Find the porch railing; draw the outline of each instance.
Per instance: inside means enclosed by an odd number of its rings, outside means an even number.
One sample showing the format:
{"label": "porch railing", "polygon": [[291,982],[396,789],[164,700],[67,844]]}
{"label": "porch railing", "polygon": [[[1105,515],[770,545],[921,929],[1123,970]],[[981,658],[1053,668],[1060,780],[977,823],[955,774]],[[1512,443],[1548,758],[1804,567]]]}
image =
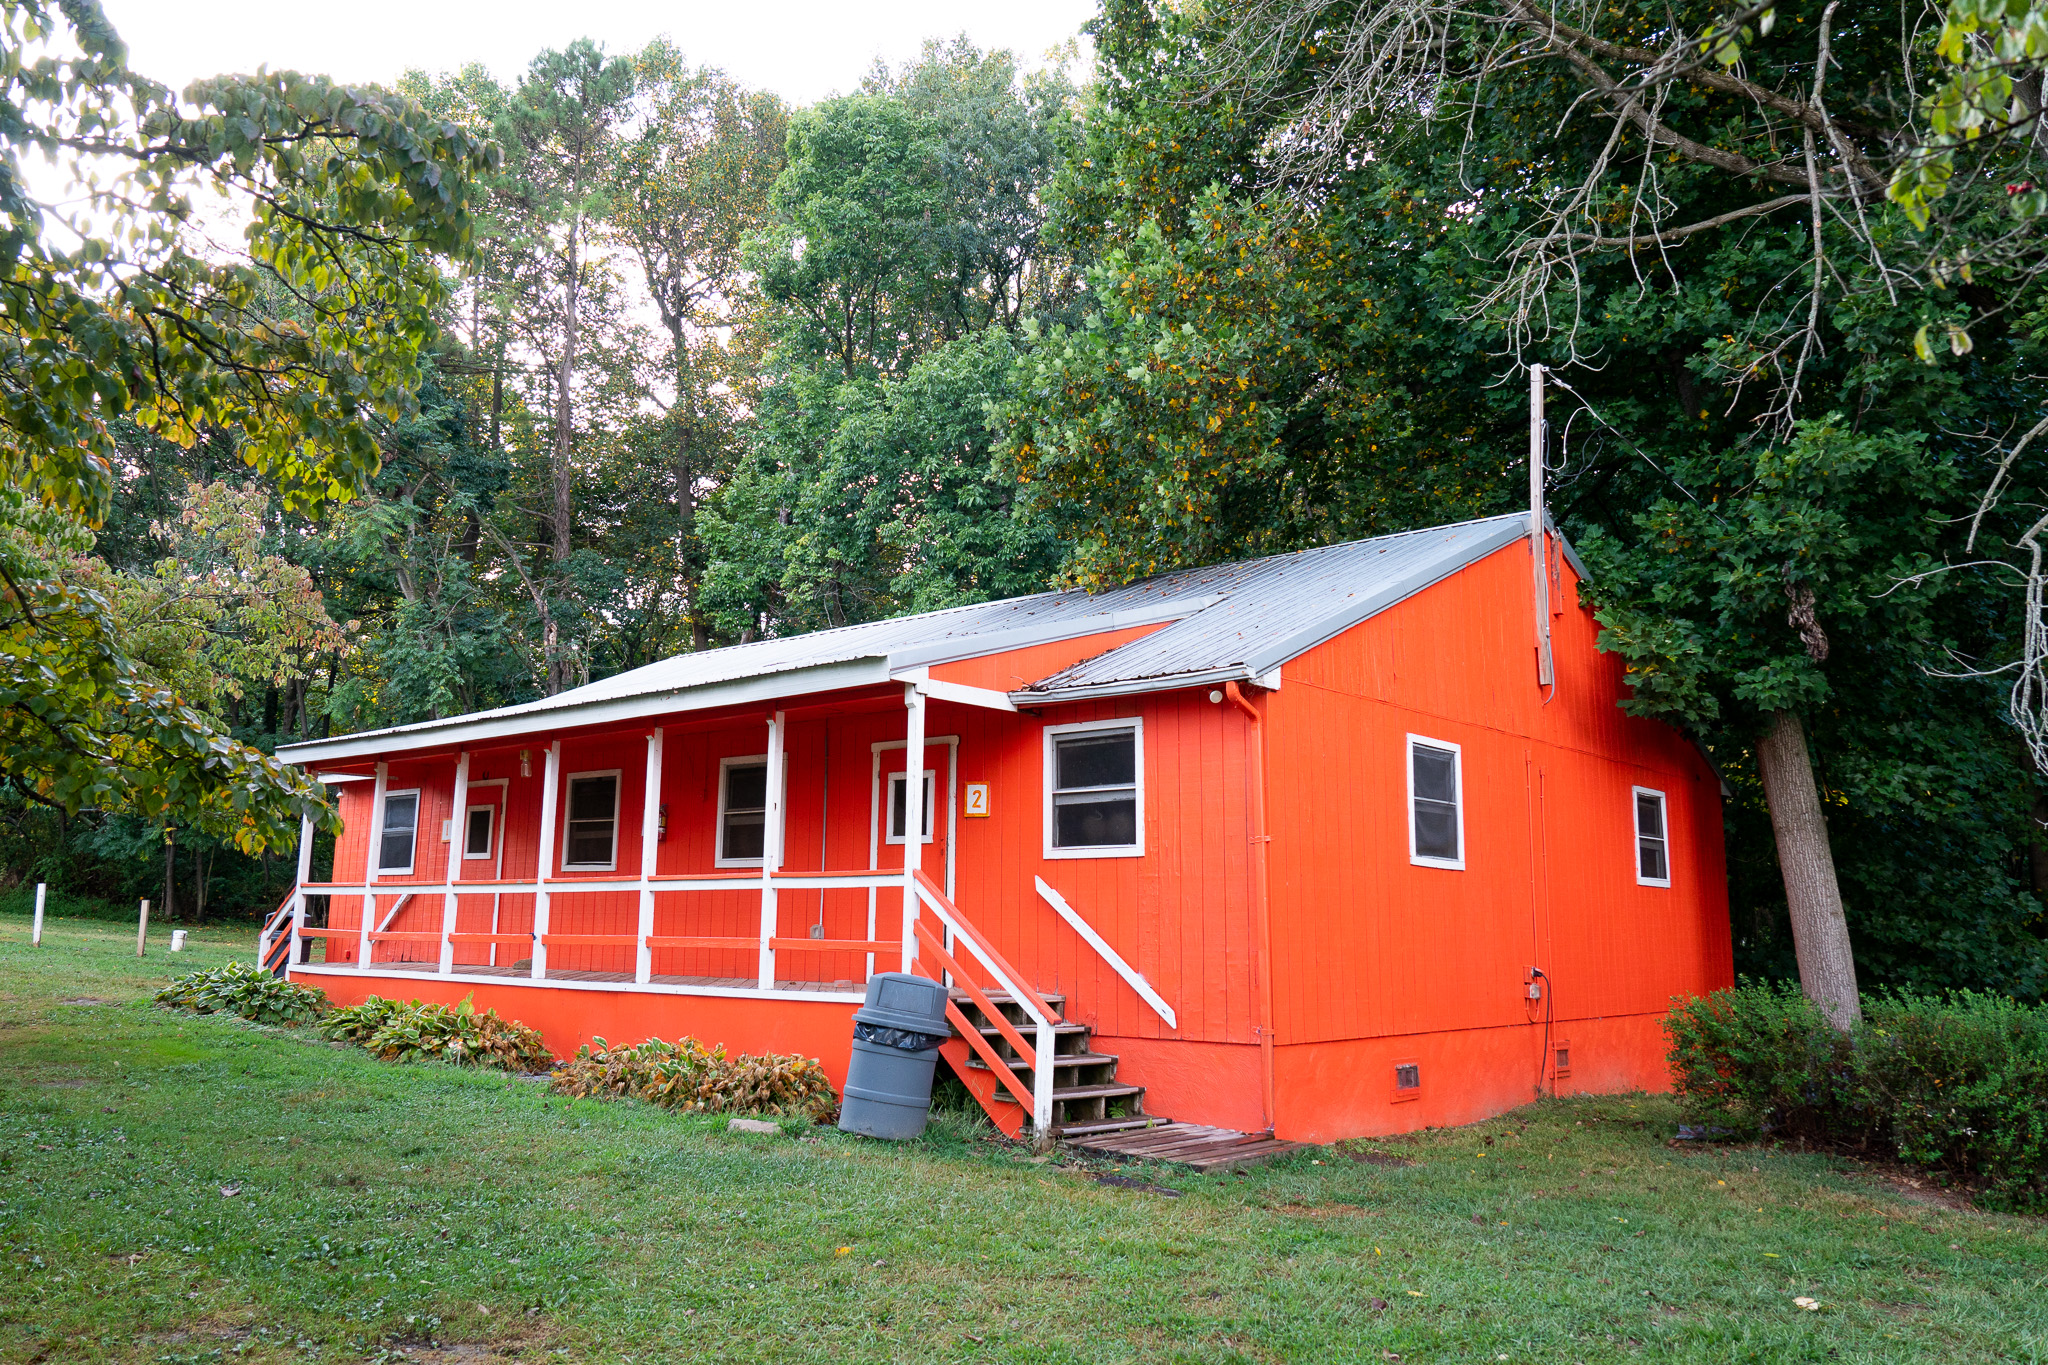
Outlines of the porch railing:
{"label": "porch railing", "polygon": [[[856,953],[887,959],[915,956],[903,939],[788,937],[777,932],[772,899],[764,905],[761,931],[744,935],[686,934],[647,932],[557,932],[545,927],[511,932],[460,930],[451,918],[436,929],[394,930],[390,926],[407,903],[433,904],[435,897],[519,894],[542,896],[602,892],[669,894],[681,892],[761,892],[765,880],[757,872],[642,876],[632,874],[538,879],[488,879],[436,882],[306,882],[297,887],[266,925],[258,946],[267,964],[281,943],[316,939],[360,942],[358,956],[348,969],[371,972],[396,966],[371,959],[376,943],[415,943],[432,948],[438,957],[435,974],[453,976],[474,963],[456,963],[454,949],[464,945],[524,945],[533,946],[531,979],[549,980],[548,948],[627,948],[635,951],[634,984],[648,984],[652,974],[649,954],[668,949],[719,949],[760,952],[760,990],[776,990],[777,964],[783,954]],[[865,869],[854,871],[773,872],[767,880],[775,891],[901,889],[905,881],[901,871]],[[314,926],[307,923],[306,904],[313,897],[361,896],[374,925]],[[381,895],[398,895],[399,902],[380,914],[367,908]],[[287,948],[279,960],[304,961],[299,951]]]}

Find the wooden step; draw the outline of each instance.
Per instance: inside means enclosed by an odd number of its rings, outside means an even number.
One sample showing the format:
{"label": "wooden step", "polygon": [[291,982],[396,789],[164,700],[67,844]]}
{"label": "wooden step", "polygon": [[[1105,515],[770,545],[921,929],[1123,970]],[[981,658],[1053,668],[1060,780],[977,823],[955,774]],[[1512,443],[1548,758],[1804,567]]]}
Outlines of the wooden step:
{"label": "wooden step", "polygon": [[[1006,992],[999,990],[989,990],[984,993],[991,1004],[999,1006],[1020,1003]],[[1039,997],[1057,1012],[1063,1014],[1063,1008],[1066,996],[1056,993],[1044,993]],[[956,1005],[964,1007],[973,1002],[972,997],[962,990],[955,989],[950,992],[952,1002]]]}
{"label": "wooden step", "polygon": [[1056,1086],[1052,1092],[1052,1099],[1056,1103],[1090,1099],[1117,1099],[1143,1095],[1145,1087],[1141,1086],[1113,1083],[1097,1085],[1077,1086],[1061,1088]]}
{"label": "wooden step", "polygon": [[[1079,1024],[1058,1023],[1052,1026],[1056,1037],[1080,1034],[1085,1035],[1090,1032],[1088,1026]],[[1002,1037],[1002,1029],[992,1024],[978,1026],[977,1030],[986,1038],[994,1039]],[[1035,1038],[1036,1025],[1026,1024],[1011,1026],[1029,1041]]]}
{"label": "wooden step", "polygon": [[[1054,1069],[1088,1066],[1113,1065],[1119,1060],[1117,1055],[1089,1053],[1055,1054],[1053,1062]],[[969,1064],[979,1067],[987,1067],[977,1055]],[[1013,1069],[1028,1071],[1032,1069],[1018,1060]]]}
{"label": "wooden step", "polygon": [[1279,1141],[1266,1134],[1253,1134],[1189,1123],[1169,1123],[1159,1127],[1072,1135],[1065,1138],[1073,1147],[1086,1152],[1128,1160],[1153,1160],[1188,1166],[1198,1170],[1222,1170],[1257,1164],[1307,1148],[1305,1144]]}
{"label": "wooden step", "polygon": [[1140,1115],[1118,1119],[1087,1121],[1079,1123],[1057,1126],[1052,1131],[1053,1136],[1063,1138],[1076,1138],[1109,1133],[1163,1127],[1172,1123],[1170,1119],[1158,1116]]}

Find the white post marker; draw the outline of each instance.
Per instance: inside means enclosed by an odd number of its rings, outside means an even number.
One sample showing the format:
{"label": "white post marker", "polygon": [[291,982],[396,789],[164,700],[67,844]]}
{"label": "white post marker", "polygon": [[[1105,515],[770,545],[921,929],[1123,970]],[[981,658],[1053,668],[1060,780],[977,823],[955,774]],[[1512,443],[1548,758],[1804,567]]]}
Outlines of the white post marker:
{"label": "white post marker", "polygon": [[136,945],[136,954],[139,958],[145,955],[146,936],[149,914],[149,903],[148,899],[142,899],[140,905],[137,940]]}
{"label": "white post marker", "polygon": [[187,931],[183,929],[174,929],[171,935],[169,951],[176,953],[184,951],[187,937]]}
{"label": "white post marker", "polygon": [[37,887],[32,925],[31,946],[39,947],[42,939],[47,883],[38,883]]}

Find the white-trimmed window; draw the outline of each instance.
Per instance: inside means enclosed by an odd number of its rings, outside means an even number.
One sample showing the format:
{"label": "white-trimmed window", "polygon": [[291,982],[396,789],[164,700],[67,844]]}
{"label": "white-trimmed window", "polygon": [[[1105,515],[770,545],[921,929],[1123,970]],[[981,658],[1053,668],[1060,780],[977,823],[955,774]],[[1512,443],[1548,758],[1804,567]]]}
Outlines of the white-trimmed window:
{"label": "white-trimmed window", "polygon": [[463,857],[467,859],[490,859],[493,853],[495,807],[491,805],[475,805],[468,808],[466,814]]}
{"label": "white-trimmed window", "polygon": [[1407,762],[1411,864],[1461,870],[1465,867],[1462,810],[1462,750],[1458,744],[1411,734],[1407,736]]}
{"label": "white-trimmed window", "polygon": [[[900,772],[888,776],[888,824],[885,842],[901,846],[905,841],[907,775]],[[930,843],[932,839],[933,797],[935,785],[935,770],[927,769],[924,773],[922,783],[922,810],[920,843]]]}
{"label": "white-trimmed window", "polygon": [[410,875],[414,870],[420,794],[417,789],[385,792],[379,844],[378,875]]}
{"label": "white-trimmed window", "polygon": [[767,755],[728,758],[722,761],[718,792],[716,865],[722,867],[760,866],[764,858],[767,778]]}
{"label": "white-trimmed window", "polygon": [[1142,720],[1132,718],[1045,727],[1045,857],[1051,858],[1142,856],[1144,829]]}
{"label": "white-trimmed window", "polygon": [[566,823],[563,851],[563,868],[568,869],[610,871],[616,867],[617,831],[622,770],[571,774],[567,777]]}
{"label": "white-trimmed window", "polygon": [[1637,881],[1640,885],[1667,887],[1671,886],[1666,797],[1664,792],[1639,786],[1633,788],[1634,817],[1636,832],[1636,863]]}

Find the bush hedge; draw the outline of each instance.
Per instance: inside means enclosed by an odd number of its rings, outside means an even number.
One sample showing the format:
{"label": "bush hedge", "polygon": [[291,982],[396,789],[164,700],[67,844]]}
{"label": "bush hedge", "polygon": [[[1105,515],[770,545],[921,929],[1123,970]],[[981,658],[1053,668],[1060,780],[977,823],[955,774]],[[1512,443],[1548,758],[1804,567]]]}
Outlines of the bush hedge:
{"label": "bush hedge", "polygon": [[221,967],[196,971],[175,979],[154,996],[156,1004],[202,1013],[229,1013],[263,1024],[298,1025],[315,1023],[330,1009],[326,992],[285,981],[257,967],[239,962],[230,962]]}
{"label": "bush hedge", "polygon": [[2048,1007],[2024,1005],[2004,997],[1966,991],[1945,995],[1883,993],[1865,998],[1863,1022],[1847,1034],[1836,1030],[1795,985],[1747,983],[1676,1006],[1665,1022],[1674,1086],[1688,1117],[1698,1122],[1827,1146],[1880,1153],[1979,1188],[1986,1206],[2022,1211],[2048,1211]]}
{"label": "bush hedge", "polygon": [[503,1019],[493,1008],[477,1012],[470,997],[452,1006],[414,1000],[399,1002],[372,995],[357,1005],[333,1011],[319,1026],[328,1038],[360,1044],[384,1061],[444,1061],[460,1065],[479,1065],[528,1074],[548,1071],[554,1061],[538,1031],[522,1023]]}
{"label": "bush hedge", "polygon": [[768,1054],[729,1057],[723,1045],[713,1048],[686,1036],[673,1044],[657,1038],[635,1045],[613,1047],[600,1037],[557,1066],[551,1083],[557,1092],[579,1097],[631,1097],[680,1111],[804,1117],[823,1124],[837,1117],[837,1097],[821,1065],[801,1056]]}

